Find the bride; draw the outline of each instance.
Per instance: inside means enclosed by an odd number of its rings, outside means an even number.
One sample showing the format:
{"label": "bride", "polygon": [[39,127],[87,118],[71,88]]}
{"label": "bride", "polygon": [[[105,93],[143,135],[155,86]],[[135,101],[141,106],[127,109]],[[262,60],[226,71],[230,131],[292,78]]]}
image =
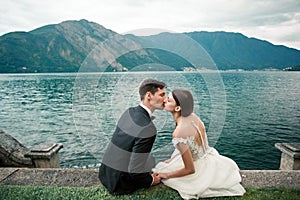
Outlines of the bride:
{"label": "bride", "polygon": [[193,113],[193,96],[188,90],[176,89],[169,94],[165,104],[165,110],[171,112],[176,122],[176,127],[173,133],[173,138],[172,140],[175,150],[170,159],[163,162],[158,163],[152,172],[158,173],[164,184],[178,191],[182,198],[187,199],[205,197],[230,196],[242,196],[245,192],[245,190],[240,183],[241,182],[241,178],[237,164],[231,159],[221,155],[214,148],[209,146],[204,125],[200,118]]}

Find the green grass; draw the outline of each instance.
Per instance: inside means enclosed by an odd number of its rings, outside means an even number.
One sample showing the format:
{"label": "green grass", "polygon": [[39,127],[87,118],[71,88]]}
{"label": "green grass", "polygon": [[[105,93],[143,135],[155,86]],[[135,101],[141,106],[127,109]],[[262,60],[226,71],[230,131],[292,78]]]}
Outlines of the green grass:
{"label": "green grass", "polygon": [[[131,195],[117,196],[113,196],[109,194],[105,188],[101,187],[89,187],[85,188],[81,187],[71,187],[39,186],[5,186],[1,185],[0,188],[0,200],[31,200],[29,199],[37,200],[67,199],[74,200],[84,200],[82,199],[91,200],[100,200],[104,199],[115,200],[119,200],[123,199],[125,200],[150,199],[148,200],[158,199],[162,200],[167,199],[181,199],[178,193],[172,189],[159,187],[155,187],[145,190],[140,190]],[[228,197],[210,198],[208,199],[225,200],[232,200],[236,199],[241,200],[300,200],[300,189],[282,188],[256,189],[250,188],[246,188],[246,194],[242,197]]]}

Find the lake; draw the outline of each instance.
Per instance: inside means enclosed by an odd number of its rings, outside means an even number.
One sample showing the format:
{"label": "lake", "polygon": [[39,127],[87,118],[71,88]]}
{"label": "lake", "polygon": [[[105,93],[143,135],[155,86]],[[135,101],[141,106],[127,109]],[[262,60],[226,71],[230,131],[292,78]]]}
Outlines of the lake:
{"label": "lake", "polygon": [[[64,147],[60,152],[61,167],[86,168],[93,168],[98,167],[105,149],[114,130],[119,117],[127,107],[139,104],[138,87],[142,80],[146,78],[155,78],[166,82],[168,86],[168,92],[175,88],[186,88],[192,91],[195,98],[195,113],[200,116],[205,124],[210,145],[215,147],[222,154],[235,160],[241,169],[279,169],[281,151],[275,148],[275,143],[288,142],[300,142],[300,72],[231,72],[200,71],[196,72],[146,72],[114,73],[80,73],[30,74],[0,74],[0,129],[11,135],[23,144],[29,148],[42,143],[62,143]],[[153,149],[153,154],[159,162],[168,158],[174,148],[171,143],[172,131],[175,126],[171,114],[164,111],[155,111],[156,118],[154,122],[159,130]]]}

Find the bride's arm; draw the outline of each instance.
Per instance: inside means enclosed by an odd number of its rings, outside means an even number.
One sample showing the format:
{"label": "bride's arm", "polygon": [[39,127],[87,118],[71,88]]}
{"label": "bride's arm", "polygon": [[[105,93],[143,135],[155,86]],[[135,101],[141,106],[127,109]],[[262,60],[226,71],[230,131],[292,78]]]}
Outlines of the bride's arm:
{"label": "bride's arm", "polygon": [[158,175],[162,178],[172,178],[185,176],[191,174],[192,174],[195,172],[194,163],[192,157],[192,155],[187,145],[183,143],[178,143],[177,146],[179,151],[180,151],[184,165],[184,168],[182,168],[178,170],[166,173],[161,173]]}
{"label": "bride's arm", "polygon": [[174,158],[172,157],[168,159],[162,162],[168,163],[172,161],[171,160]]}
{"label": "bride's arm", "polygon": [[168,163],[170,162],[175,158],[178,156],[179,156],[180,153],[175,153],[177,154],[174,154],[168,159],[163,162]]}

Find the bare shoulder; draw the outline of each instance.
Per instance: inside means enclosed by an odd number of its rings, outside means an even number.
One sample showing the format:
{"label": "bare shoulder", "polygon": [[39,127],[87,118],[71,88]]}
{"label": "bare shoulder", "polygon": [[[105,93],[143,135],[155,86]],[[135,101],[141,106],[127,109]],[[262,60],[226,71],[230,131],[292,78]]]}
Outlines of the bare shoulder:
{"label": "bare shoulder", "polygon": [[200,130],[202,133],[205,133],[205,126],[201,119],[196,115],[194,113],[193,116],[192,124],[196,125]]}
{"label": "bare shoulder", "polygon": [[177,126],[175,130],[174,129],[173,137],[184,138],[186,138],[194,135],[194,129],[192,127],[191,123],[182,123],[181,125]]}
{"label": "bare shoulder", "polygon": [[188,136],[187,133],[186,126],[184,125],[180,125],[176,127],[173,133],[173,137],[176,138],[186,138]]}

